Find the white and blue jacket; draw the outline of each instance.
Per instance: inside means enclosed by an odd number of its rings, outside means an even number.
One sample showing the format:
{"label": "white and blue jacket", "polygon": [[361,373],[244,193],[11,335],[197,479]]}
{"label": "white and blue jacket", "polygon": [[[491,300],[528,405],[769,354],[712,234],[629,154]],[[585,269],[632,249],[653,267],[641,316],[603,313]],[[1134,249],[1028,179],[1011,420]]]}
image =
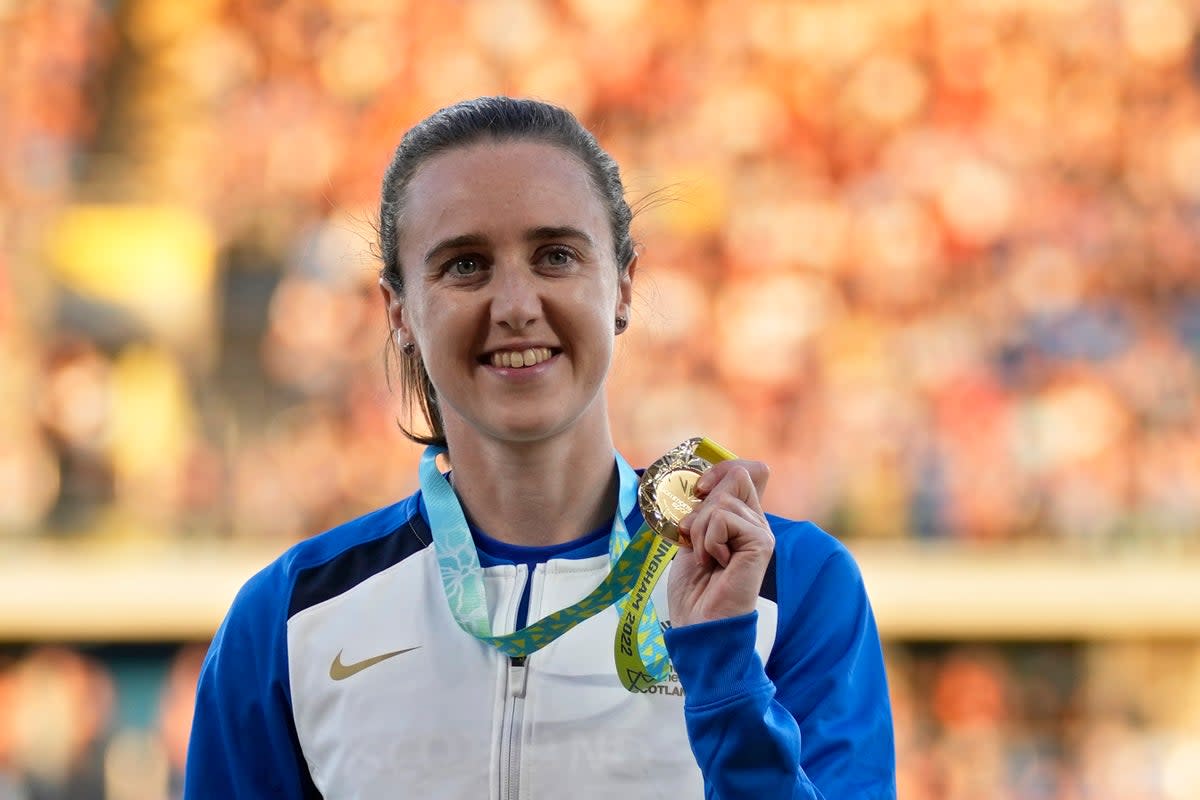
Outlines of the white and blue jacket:
{"label": "white and blue jacket", "polygon": [[[463,631],[450,615],[419,494],[294,546],[244,585],[212,643],[201,674],[186,771],[185,800],[365,800],[407,798],[663,798],[893,800],[896,794],[892,722],[879,638],[859,571],[845,547],[813,525],[768,516],[777,544],[754,614],[670,629],[665,576],[653,594],[675,673],[647,693],[630,693],[618,682],[612,653],[617,614],[611,607],[522,661],[514,661]],[[544,560],[481,553],[493,632],[511,632],[521,616],[534,620],[579,601],[601,582],[610,568],[605,538],[592,535]],[[626,525],[636,531],[642,521],[636,510]]]}

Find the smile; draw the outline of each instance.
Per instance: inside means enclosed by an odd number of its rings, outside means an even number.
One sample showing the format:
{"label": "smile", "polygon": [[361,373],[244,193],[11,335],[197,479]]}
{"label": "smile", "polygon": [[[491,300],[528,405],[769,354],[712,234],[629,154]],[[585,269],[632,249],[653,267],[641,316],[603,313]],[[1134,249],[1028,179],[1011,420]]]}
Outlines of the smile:
{"label": "smile", "polygon": [[549,359],[554,354],[550,348],[542,347],[536,347],[523,350],[508,350],[496,351],[490,354],[489,361],[490,365],[497,368],[525,368],[537,365]]}

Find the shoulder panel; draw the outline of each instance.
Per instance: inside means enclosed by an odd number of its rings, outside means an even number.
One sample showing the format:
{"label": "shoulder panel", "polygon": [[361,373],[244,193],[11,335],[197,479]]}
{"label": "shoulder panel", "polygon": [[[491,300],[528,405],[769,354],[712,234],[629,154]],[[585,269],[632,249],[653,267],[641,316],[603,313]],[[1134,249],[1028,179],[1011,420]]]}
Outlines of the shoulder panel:
{"label": "shoulder panel", "polygon": [[374,575],[387,569],[430,546],[433,539],[427,523],[413,502],[410,513],[398,522],[393,521],[387,532],[344,548],[319,563],[296,570],[287,615],[288,619],[302,611],[344,593]]}

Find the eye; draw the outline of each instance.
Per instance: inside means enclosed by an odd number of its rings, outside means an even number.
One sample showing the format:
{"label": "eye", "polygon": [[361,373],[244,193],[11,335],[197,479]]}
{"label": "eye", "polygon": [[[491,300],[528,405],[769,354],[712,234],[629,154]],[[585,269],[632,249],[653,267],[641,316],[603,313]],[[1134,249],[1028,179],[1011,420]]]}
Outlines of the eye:
{"label": "eye", "polygon": [[463,278],[472,276],[478,273],[482,269],[482,265],[478,257],[474,256],[456,256],[446,263],[443,269],[444,273],[453,277]]}
{"label": "eye", "polygon": [[576,260],[576,255],[571,249],[561,246],[548,248],[541,254],[541,259],[544,264],[550,267],[557,268],[561,268],[569,266]]}

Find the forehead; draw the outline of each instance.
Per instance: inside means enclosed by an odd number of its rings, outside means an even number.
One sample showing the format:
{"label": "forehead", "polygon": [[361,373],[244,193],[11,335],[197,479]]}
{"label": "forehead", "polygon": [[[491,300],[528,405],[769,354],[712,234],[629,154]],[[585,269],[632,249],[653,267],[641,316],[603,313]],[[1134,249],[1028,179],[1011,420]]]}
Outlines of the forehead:
{"label": "forehead", "polygon": [[591,234],[597,243],[611,244],[606,209],[582,161],[569,151],[553,144],[531,141],[486,141],[451,149],[429,159],[416,172],[408,186],[400,223],[400,247],[419,246],[447,237],[471,233],[497,238],[542,226],[575,226]]}

